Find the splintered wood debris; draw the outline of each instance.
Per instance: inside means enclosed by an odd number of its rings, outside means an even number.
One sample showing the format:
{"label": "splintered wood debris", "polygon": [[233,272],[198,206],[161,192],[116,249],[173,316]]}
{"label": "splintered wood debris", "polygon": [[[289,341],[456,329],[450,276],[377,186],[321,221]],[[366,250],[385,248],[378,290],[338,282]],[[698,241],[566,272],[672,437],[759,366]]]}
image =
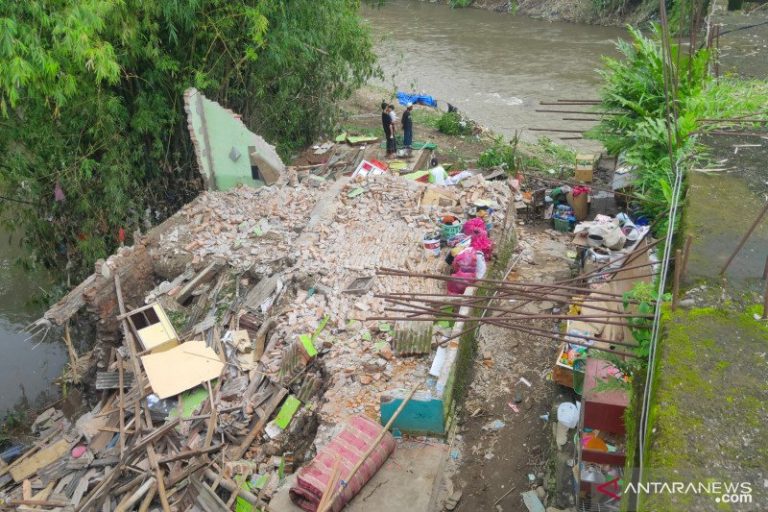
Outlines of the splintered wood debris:
{"label": "splintered wood debris", "polygon": [[[437,291],[435,282],[378,277],[362,286],[355,280],[373,275],[379,265],[427,273],[446,270],[443,261],[427,255],[420,242],[438,214],[460,213],[481,197],[506,206],[510,189],[505,182],[488,182],[478,175],[457,187],[441,187],[437,206],[430,203],[434,187],[386,175],[358,182],[345,178],[315,186],[298,185],[204,193],[136,245],[99,264],[98,272],[46,315],[46,322],[63,323],[84,305],[99,315],[100,362],[94,385],[102,398],[72,423],[54,408],[42,414],[35,425],[36,438],[24,446],[19,456],[0,469],[0,501],[19,510],[237,510],[265,507],[287,473],[308,462],[329,438],[334,425],[360,412],[378,420],[378,395],[393,388],[408,388],[428,376],[433,338],[420,332],[418,346],[407,347],[393,337],[403,327],[363,321],[372,313],[381,313],[385,303],[373,295],[419,287],[421,292]],[[167,340],[157,346],[147,342],[147,332]],[[366,191],[349,198],[348,191],[362,187]],[[344,293],[349,283],[355,283],[354,294]],[[495,220],[503,224],[503,205]]]}

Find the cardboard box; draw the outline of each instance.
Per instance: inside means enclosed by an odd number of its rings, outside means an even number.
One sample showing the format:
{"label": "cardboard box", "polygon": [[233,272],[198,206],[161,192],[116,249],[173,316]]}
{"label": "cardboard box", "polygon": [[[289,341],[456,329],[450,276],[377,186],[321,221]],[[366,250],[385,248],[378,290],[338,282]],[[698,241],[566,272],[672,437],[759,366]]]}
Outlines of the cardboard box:
{"label": "cardboard box", "polygon": [[591,183],[593,179],[593,172],[594,172],[593,168],[583,167],[577,166],[575,170],[575,181],[580,182]]}

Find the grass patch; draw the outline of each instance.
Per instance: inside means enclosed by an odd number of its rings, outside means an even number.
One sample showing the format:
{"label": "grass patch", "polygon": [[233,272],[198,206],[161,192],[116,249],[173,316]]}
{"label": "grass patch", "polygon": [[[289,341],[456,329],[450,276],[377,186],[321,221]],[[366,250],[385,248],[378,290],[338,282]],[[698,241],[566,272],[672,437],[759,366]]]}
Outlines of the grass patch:
{"label": "grass patch", "polygon": [[[648,480],[705,481],[709,479],[746,480],[768,466],[768,433],[764,428],[764,418],[768,416],[768,391],[764,384],[764,357],[761,365],[755,365],[750,356],[768,350],[768,329],[746,313],[709,308],[687,311],[665,312],[652,405],[649,415],[649,441],[646,455]],[[715,503],[711,496],[664,494],[655,494],[642,499],[642,511],[671,510],[715,510]],[[760,503],[760,496],[754,494],[755,503]]]}
{"label": "grass patch", "polygon": [[435,129],[439,129],[439,122],[442,116],[439,111],[432,109],[414,109],[411,114],[414,124]]}

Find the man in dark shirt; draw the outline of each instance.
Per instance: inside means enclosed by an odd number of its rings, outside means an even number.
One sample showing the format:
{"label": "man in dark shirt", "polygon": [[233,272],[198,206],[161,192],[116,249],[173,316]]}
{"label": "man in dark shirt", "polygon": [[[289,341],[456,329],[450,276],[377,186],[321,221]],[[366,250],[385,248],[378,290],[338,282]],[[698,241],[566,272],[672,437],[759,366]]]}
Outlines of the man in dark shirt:
{"label": "man in dark shirt", "polygon": [[403,131],[404,141],[404,147],[410,151],[412,145],[413,139],[413,123],[411,115],[413,108],[413,104],[408,102],[405,112],[403,113],[402,120]]}
{"label": "man in dark shirt", "polygon": [[393,157],[396,152],[396,147],[394,135],[394,126],[390,114],[390,106],[382,104],[383,109],[382,112],[382,125],[387,144],[386,143],[387,151],[387,157],[389,158]]}

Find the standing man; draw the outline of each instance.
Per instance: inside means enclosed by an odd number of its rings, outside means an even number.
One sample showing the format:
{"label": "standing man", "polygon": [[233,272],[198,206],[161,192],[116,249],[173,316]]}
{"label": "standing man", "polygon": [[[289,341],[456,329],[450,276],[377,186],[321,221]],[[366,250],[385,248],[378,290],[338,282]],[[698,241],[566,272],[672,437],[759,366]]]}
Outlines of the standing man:
{"label": "standing man", "polygon": [[395,135],[394,124],[390,115],[391,111],[390,106],[382,102],[382,125],[385,137],[386,138],[387,158],[393,157],[396,152]]}
{"label": "standing man", "polygon": [[413,123],[411,115],[413,108],[413,103],[408,103],[402,117],[402,121],[404,141],[404,147],[410,151],[412,146],[413,138]]}

